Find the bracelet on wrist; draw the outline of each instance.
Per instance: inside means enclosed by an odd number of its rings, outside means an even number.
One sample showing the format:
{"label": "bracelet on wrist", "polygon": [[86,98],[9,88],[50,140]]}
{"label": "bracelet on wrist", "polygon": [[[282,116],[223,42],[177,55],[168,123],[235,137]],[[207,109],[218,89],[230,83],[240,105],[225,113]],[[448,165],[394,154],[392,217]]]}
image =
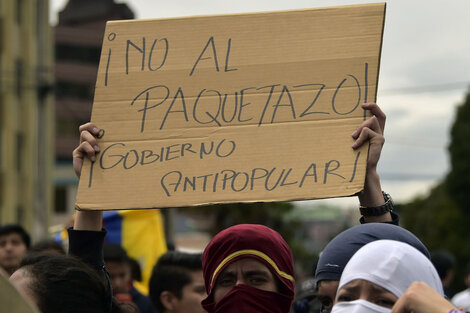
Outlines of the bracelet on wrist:
{"label": "bracelet on wrist", "polygon": [[379,216],[389,212],[393,211],[393,202],[391,196],[387,193],[383,191],[382,192],[385,202],[383,205],[367,207],[360,206],[360,211],[361,215],[369,217],[370,216]]}

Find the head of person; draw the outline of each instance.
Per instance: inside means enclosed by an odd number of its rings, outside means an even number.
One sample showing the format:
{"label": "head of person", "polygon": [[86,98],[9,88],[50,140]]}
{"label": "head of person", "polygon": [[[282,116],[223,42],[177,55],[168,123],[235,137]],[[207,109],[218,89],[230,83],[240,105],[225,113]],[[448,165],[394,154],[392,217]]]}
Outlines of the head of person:
{"label": "head of person", "polygon": [[32,246],[31,247],[28,252],[30,254],[36,254],[38,253],[43,254],[45,253],[50,254],[65,255],[66,253],[64,247],[58,242],[53,239],[47,239],[39,241]]}
{"label": "head of person", "polygon": [[431,252],[431,260],[435,267],[444,286],[444,287],[448,287],[452,281],[454,273],[454,269],[456,261],[454,256],[450,252],[443,250],[436,250]]}
{"label": "head of person", "polygon": [[352,312],[371,313],[389,313],[395,303],[406,291],[411,284],[417,281],[425,283],[435,290],[442,296],[444,296],[442,284],[438,274],[430,260],[419,251],[408,244],[392,240],[379,240],[367,244],[357,251],[347,264],[342,274],[335,302],[332,313]]}
{"label": "head of person", "polygon": [[0,266],[10,275],[18,268],[30,245],[30,237],[22,226],[13,224],[9,224],[0,227]]}
{"label": "head of person", "polygon": [[318,299],[322,304],[322,311],[326,312],[330,311],[335,300],[339,282],[342,273],[346,265],[351,258],[360,248],[369,243],[378,240],[385,239],[394,240],[406,243],[414,247],[429,259],[430,256],[428,250],[420,240],[415,235],[403,228],[394,225],[382,223],[369,223],[355,226],[344,231],[331,240],[324,249],[321,254],[317,266],[315,276],[317,283],[317,295]]}
{"label": "head of person", "polygon": [[208,313],[257,312],[289,313],[294,296],[294,269],[292,251],[279,233],[263,225],[241,224],[226,229],[217,234],[210,242],[203,253],[203,270],[205,286],[208,295],[202,303]]}
{"label": "head of person", "polygon": [[201,302],[206,295],[202,271],[201,254],[188,253],[176,251],[171,251],[162,255],[153,269],[149,284],[149,296],[158,312],[163,313],[184,313],[188,312],[199,313],[203,313],[206,311],[201,307]]}
{"label": "head of person", "polygon": [[110,296],[108,293],[108,289],[103,279],[90,267],[81,261],[70,256],[64,256],[48,254],[32,254],[25,257],[21,263],[20,267],[10,276],[10,282],[17,287],[21,293],[35,303],[41,312],[54,313],[80,313],[84,312],[97,313],[110,312]]}
{"label": "head of person", "polygon": [[103,255],[106,267],[110,277],[113,291],[113,293],[115,296],[119,294],[125,294],[129,292],[130,285],[132,281],[131,267],[129,261],[126,251],[119,245],[115,244],[105,244],[103,248]]}

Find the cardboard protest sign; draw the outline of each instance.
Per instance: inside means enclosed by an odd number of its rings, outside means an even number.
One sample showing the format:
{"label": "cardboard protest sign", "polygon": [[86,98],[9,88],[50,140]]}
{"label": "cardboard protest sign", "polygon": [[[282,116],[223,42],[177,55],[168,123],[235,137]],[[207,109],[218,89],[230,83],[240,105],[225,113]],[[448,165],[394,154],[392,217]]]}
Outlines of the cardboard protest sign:
{"label": "cardboard protest sign", "polygon": [[9,275],[0,267],[0,302],[2,306],[2,312],[17,313],[40,313],[35,304],[29,299],[23,295],[10,283],[8,279]]}
{"label": "cardboard protest sign", "polygon": [[368,146],[353,151],[351,134],[367,117],[360,104],[375,100],[376,95],[385,9],[385,4],[361,5],[292,11],[147,20],[108,22],[103,44],[91,120],[101,129],[100,150],[95,163],[86,162],[82,171],[76,206],[80,209],[117,209],[171,207],[230,202],[278,201],[345,196],[354,194],[363,189]]}

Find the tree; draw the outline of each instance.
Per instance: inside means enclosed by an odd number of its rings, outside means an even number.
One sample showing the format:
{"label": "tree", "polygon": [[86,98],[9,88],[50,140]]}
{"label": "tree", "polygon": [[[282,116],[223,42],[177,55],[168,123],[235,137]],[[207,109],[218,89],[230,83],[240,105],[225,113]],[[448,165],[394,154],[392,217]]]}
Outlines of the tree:
{"label": "tree", "polygon": [[467,217],[470,215],[470,203],[469,199],[470,185],[470,92],[469,92],[464,103],[458,107],[455,121],[451,130],[451,143],[449,147],[450,160],[452,167],[446,179],[448,190],[449,192],[461,208]]}
{"label": "tree", "polygon": [[456,256],[458,266],[457,273],[453,286],[456,290],[465,288],[459,278],[463,276],[463,266],[469,261],[468,256],[470,249],[470,233],[468,229],[470,225],[470,202],[468,198],[470,191],[470,91],[464,102],[457,109],[456,118],[451,130],[451,142],[449,146],[451,169],[445,179],[430,191],[427,197],[418,198],[402,206],[402,217],[403,225],[419,237],[430,250],[445,249]]}

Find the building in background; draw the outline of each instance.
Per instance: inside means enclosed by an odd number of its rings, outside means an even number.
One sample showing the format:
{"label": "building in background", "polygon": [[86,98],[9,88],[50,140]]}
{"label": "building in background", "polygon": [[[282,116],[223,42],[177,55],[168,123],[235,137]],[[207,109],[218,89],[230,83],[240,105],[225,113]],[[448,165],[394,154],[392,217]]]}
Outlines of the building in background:
{"label": "building in background", "polygon": [[130,19],[134,18],[134,14],[126,4],[118,4],[111,0],[70,0],[59,14],[58,23],[54,28],[55,54],[56,104],[55,109],[56,124],[55,135],[55,165],[54,170],[55,206],[53,224],[64,223],[73,213],[78,180],[73,172],[72,163],[72,152],[79,142],[78,126],[90,120],[94,92],[103,36],[107,20]]}
{"label": "building in background", "polygon": [[49,7],[48,0],[31,0],[27,1],[11,0],[0,0],[0,224],[11,223],[19,223],[32,233],[34,238],[39,238],[47,234],[50,212],[53,206],[52,172],[54,155],[53,142],[54,121],[53,110],[53,47],[49,22]]}

